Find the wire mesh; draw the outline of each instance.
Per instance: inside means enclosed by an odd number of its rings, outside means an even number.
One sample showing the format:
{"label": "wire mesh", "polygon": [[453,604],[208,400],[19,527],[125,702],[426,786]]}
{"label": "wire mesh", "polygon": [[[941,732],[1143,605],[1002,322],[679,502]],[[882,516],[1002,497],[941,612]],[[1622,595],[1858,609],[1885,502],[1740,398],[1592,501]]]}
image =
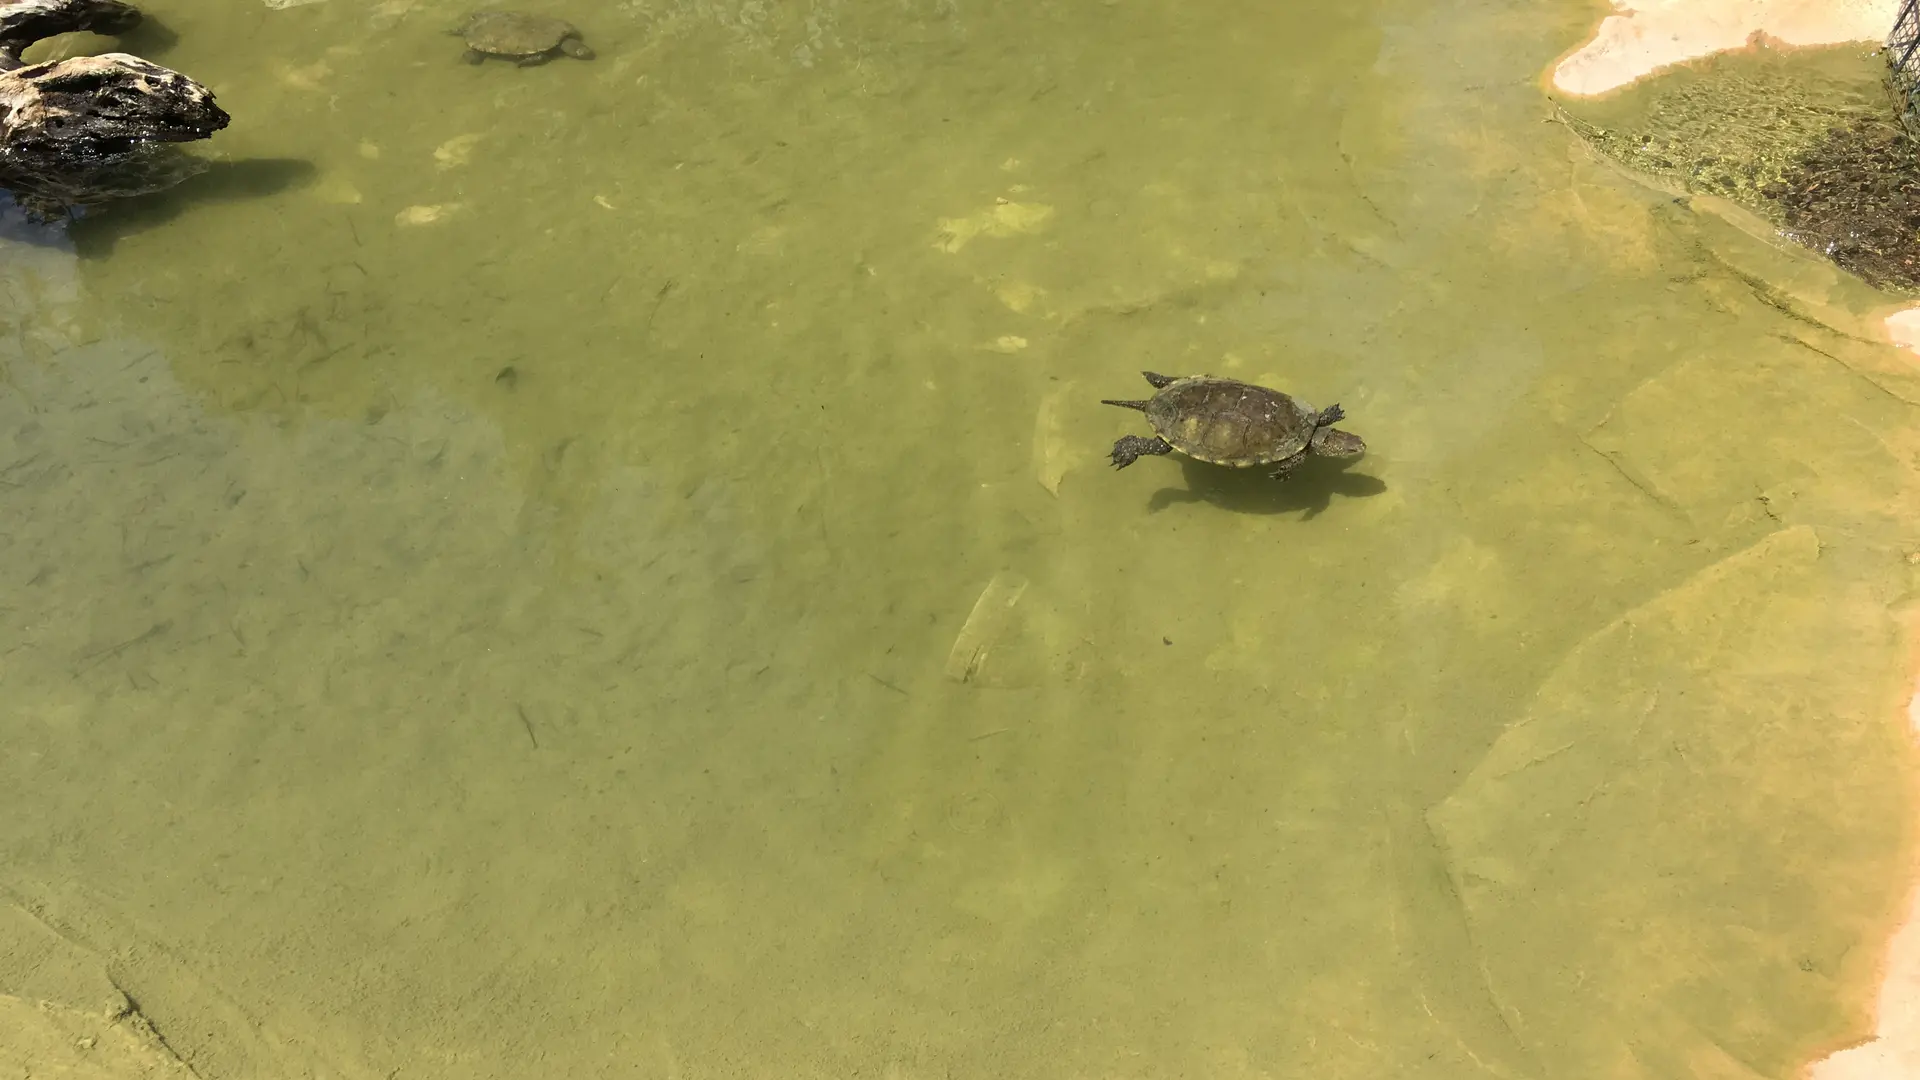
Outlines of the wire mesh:
{"label": "wire mesh", "polygon": [[1903,125],[1910,137],[1920,141],[1920,0],[1903,0],[1894,26],[1887,39],[1885,52],[1889,67],[1889,76]]}

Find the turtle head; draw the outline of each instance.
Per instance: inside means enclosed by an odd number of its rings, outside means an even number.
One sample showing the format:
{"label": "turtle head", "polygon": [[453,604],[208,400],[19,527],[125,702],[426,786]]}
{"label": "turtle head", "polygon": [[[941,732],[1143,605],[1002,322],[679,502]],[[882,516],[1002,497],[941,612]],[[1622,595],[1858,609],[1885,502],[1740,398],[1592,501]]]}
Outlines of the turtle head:
{"label": "turtle head", "polygon": [[1350,458],[1362,455],[1366,449],[1364,441],[1360,436],[1326,425],[1315,428],[1309,447],[1314,454],[1331,457]]}

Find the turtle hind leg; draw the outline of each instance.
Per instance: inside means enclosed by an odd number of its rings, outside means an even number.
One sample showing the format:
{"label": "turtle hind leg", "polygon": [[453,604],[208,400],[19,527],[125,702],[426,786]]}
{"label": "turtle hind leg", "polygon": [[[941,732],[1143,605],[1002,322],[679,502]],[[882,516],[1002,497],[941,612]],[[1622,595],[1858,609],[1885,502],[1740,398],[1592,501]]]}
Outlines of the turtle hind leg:
{"label": "turtle hind leg", "polygon": [[1143,375],[1148,382],[1157,389],[1165,387],[1179,380],[1175,377],[1167,376],[1148,371],[1142,371]]}
{"label": "turtle hind leg", "polygon": [[1309,455],[1305,449],[1275,463],[1273,471],[1268,474],[1273,480],[1286,480],[1289,476]]}
{"label": "turtle hind leg", "polygon": [[1117,469],[1125,468],[1141,456],[1168,454],[1174,449],[1170,443],[1159,437],[1147,437],[1128,435],[1117,440],[1110,454],[1113,465]]}

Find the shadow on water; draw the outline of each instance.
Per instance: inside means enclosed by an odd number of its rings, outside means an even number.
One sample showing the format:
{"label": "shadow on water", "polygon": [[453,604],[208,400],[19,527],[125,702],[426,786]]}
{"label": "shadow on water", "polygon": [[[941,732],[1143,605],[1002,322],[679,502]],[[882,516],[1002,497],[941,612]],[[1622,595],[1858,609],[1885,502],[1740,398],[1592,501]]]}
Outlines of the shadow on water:
{"label": "shadow on water", "polygon": [[143,11],[140,23],[115,38],[115,49],[151,60],[169,51],[179,41],[178,34],[150,13]]}
{"label": "shadow on water", "polygon": [[1369,497],[1385,492],[1387,484],[1375,477],[1350,471],[1346,462],[1310,458],[1285,481],[1274,481],[1264,469],[1229,469],[1189,459],[1179,460],[1186,483],[1186,488],[1163,487],[1149,499],[1149,510],[1154,513],[1178,504],[1206,503],[1239,513],[1276,514],[1305,510],[1301,520],[1311,519],[1328,508],[1334,497]]}
{"label": "shadow on water", "polygon": [[101,257],[110,254],[118,238],[168,223],[190,204],[235,202],[271,196],[306,184],[318,173],[311,161],[291,158],[257,158],[234,161],[213,161],[202,171],[171,188],[114,202],[73,222],[71,234],[78,253],[84,257]]}

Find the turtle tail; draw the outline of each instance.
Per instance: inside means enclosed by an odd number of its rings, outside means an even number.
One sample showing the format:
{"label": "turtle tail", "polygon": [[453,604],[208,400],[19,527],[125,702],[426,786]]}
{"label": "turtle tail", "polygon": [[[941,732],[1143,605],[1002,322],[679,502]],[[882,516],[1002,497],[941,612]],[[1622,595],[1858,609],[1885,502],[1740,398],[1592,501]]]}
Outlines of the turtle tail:
{"label": "turtle tail", "polygon": [[1146,400],[1125,400],[1101,399],[1101,403],[1145,412],[1148,405]]}

